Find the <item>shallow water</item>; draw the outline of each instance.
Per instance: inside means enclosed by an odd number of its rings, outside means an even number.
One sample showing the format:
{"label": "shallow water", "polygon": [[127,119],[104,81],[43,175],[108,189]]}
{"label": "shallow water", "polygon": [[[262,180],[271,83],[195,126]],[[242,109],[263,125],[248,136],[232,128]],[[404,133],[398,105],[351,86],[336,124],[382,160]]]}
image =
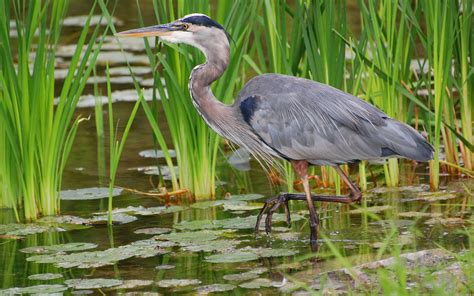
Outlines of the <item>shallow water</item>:
{"label": "shallow water", "polygon": [[[248,206],[257,206],[278,189],[269,185],[266,177],[254,162],[250,172],[231,172],[223,157],[218,175],[223,185],[218,188],[218,199],[222,200],[226,192],[237,194],[243,192],[263,194],[261,199],[242,202],[231,202],[207,208],[198,208],[187,198],[165,200],[126,191],[114,199],[114,208],[138,207],[183,206],[183,210],[146,216],[134,213],[138,220],[109,228],[104,225],[96,225],[80,230],[58,231],[58,226],[40,234],[0,236],[0,288],[25,287],[43,284],[64,284],[67,279],[94,278],[153,281],[144,287],[114,289],[104,288],[105,293],[139,291],[195,293],[202,286],[219,283],[227,285],[218,288],[229,289],[235,294],[256,293],[252,285],[262,286],[257,293],[269,295],[279,292],[288,292],[292,283],[301,282],[303,286],[315,288],[314,283],[318,275],[344,267],[326,242],[332,243],[340,254],[354,265],[373,261],[388,256],[398,249],[403,253],[442,247],[457,253],[468,247],[468,236],[461,230],[472,229],[472,197],[465,192],[463,184],[473,191],[473,180],[445,180],[445,193],[432,195],[423,184],[427,183],[424,167],[418,168],[416,178],[403,178],[403,185],[413,181],[415,185],[393,190],[378,187],[365,195],[361,211],[358,206],[327,204],[317,204],[321,220],[321,235],[318,252],[312,252],[308,242],[307,212],[303,202],[290,202],[290,208],[294,219],[299,214],[302,219],[293,222],[289,229],[284,222],[275,222],[273,235],[260,234],[256,236],[251,228],[234,220],[222,226],[222,220],[256,215],[259,209],[243,210]],[[37,254],[29,254],[19,251],[27,247],[55,245],[75,242],[97,244],[96,249],[71,252],[65,254],[105,250],[129,245],[137,241],[152,239],[154,235],[134,233],[139,229],[152,228],[170,228],[175,233],[188,232],[183,225],[194,228],[195,236],[191,236],[191,242],[175,241],[175,246],[157,246],[148,250],[152,256],[148,258],[131,257],[109,265],[93,268],[59,268],[56,263],[38,263],[26,260]],[[63,190],[104,186],[99,170],[98,149],[92,108],[83,108],[75,112],[91,119],[81,125],[64,177]],[[140,157],[138,152],[153,148],[152,134],[144,114],[139,113],[133,125],[120,166],[116,185],[145,192],[158,185],[158,178],[142,173],[135,168],[156,165],[160,160]],[[67,200],[62,202],[62,214],[89,218],[92,213],[106,211],[107,199],[93,200]],[[126,22],[122,29],[135,27],[137,22],[130,10],[136,1],[122,1],[116,15]],[[114,116],[125,122],[133,103],[114,103]],[[209,256],[225,254],[224,259],[243,251],[249,261],[229,263],[212,263],[220,258]],[[195,284],[182,287],[166,287],[170,282],[159,282],[168,279],[195,279]],[[90,8],[81,1],[72,1],[71,9],[76,15],[84,14]],[[62,274],[61,278],[49,280],[28,279],[29,276],[43,273]],[[0,210],[0,224],[14,223],[12,212]],[[186,249],[200,245],[204,248],[218,248],[223,243],[223,249],[211,251],[190,251]],[[114,90],[132,88],[132,85],[114,85]],[[153,16],[144,14],[146,23],[153,24]],[[247,278],[240,281],[230,274],[242,274]],[[182,223],[209,219],[200,225]],[[215,235],[215,239],[205,241],[207,235]],[[98,295],[98,289],[84,289]],[[152,255],[154,250],[160,250],[163,254]],[[156,245],[170,240],[156,240]],[[281,254],[283,249],[295,254]],[[411,172],[408,163],[405,172]],[[145,12],[153,10],[142,7]],[[255,283],[254,278],[262,279]]]}

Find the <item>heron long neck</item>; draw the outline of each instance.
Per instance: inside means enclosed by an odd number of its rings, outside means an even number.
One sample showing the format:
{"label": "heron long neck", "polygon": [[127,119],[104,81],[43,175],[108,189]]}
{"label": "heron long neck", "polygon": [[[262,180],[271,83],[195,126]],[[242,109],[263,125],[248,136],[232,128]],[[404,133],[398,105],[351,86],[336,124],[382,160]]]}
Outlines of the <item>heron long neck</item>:
{"label": "heron long neck", "polygon": [[190,75],[189,88],[194,104],[198,111],[208,124],[212,125],[213,121],[215,121],[217,114],[225,115],[221,112],[226,113],[228,106],[216,99],[210,87],[212,83],[222,76],[227,67],[229,59],[229,48],[225,46],[223,47],[214,47],[210,49],[205,48],[201,49],[204,53],[206,57],[206,63],[205,63],[194,68]]}

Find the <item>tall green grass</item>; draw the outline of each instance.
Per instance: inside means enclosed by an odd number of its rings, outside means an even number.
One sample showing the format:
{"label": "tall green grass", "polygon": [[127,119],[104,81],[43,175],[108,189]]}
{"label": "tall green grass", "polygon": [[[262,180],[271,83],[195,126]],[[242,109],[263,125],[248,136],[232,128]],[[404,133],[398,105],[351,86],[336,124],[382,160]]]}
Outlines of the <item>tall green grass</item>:
{"label": "tall green grass", "polygon": [[[77,131],[78,126],[82,119],[74,116],[74,110],[99,53],[101,41],[93,49],[93,42],[86,46],[87,37],[89,33],[89,18],[86,22],[77,42],[77,49],[71,60],[70,70],[59,93],[59,103],[55,107],[54,100],[56,91],[54,75],[56,59],[55,54],[60,37],[61,24],[68,7],[68,1],[14,1],[0,1],[0,58],[1,62],[0,85],[0,178],[1,189],[0,205],[13,208],[17,219],[35,220],[39,215],[53,215],[59,213],[62,174]],[[13,29],[9,21],[14,21],[18,37],[14,38],[9,35]],[[95,40],[99,32],[97,27],[90,36],[90,40]]]}

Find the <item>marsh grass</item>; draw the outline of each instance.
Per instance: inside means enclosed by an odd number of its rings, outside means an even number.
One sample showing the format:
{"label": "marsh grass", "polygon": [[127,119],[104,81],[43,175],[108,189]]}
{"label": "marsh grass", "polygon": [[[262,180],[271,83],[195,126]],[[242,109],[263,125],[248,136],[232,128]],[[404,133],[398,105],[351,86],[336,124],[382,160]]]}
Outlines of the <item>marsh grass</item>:
{"label": "marsh grass", "polygon": [[[53,215],[59,213],[61,182],[63,173],[79,124],[83,119],[79,117],[74,118],[74,110],[100,50],[102,40],[98,39],[99,27],[89,32],[90,17],[94,8],[94,4],[77,42],[77,48],[71,60],[68,74],[60,91],[58,106],[54,106],[55,88],[54,74],[56,61],[55,54],[60,37],[62,20],[68,8],[68,1],[30,1],[27,6],[25,1],[1,1],[0,6],[0,58],[2,66],[0,76],[0,161],[1,205],[13,208],[17,219],[35,220],[39,215]],[[14,22],[18,36],[15,40],[11,35],[12,29],[10,20]],[[91,42],[87,46],[88,35],[90,40],[98,40],[98,43]]]}

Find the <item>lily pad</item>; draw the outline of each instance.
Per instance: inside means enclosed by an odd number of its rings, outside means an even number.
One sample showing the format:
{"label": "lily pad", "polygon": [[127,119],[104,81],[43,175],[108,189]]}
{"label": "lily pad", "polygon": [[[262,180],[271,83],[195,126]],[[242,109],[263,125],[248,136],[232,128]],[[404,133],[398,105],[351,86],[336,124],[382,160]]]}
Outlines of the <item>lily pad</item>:
{"label": "lily pad", "polygon": [[[93,187],[89,188],[84,188],[71,190],[67,190],[61,191],[60,195],[62,200],[90,200],[108,198],[109,194],[109,188],[103,187]],[[120,195],[123,189],[113,188],[112,194],[114,197]]]}
{"label": "lily pad", "polygon": [[91,289],[108,288],[121,285],[124,284],[122,280],[113,279],[95,278],[93,279],[70,279],[65,281],[65,284],[72,288],[77,289]]}
{"label": "lily pad", "polygon": [[[164,153],[162,150],[150,149],[148,150],[144,150],[139,152],[139,156],[145,158],[157,158],[157,159],[166,157],[165,156]],[[171,157],[176,157],[176,153],[175,151],[170,149],[168,151]]]}
{"label": "lily pad", "polygon": [[240,241],[232,240],[215,240],[204,243],[201,243],[188,245],[183,247],[184,250],[192,252],[205,252],[220,251],[220,252],[233,249],[236,245],[240,244]]}
{"label": "lily pad", "polygon": [[244,283],[239,285],[239,287],[249,289],[257,289],[262,288],[275,287],[280,285],[281,284],[277,283],[265,278],[258,278],[246,283]]}
{"label": "lily pad", "polygon": [[241,262],[252,261],[258,259],[258,257],[255,253],[249,252],[244,252],[238,251],[236,252],[220,254],[219,254],[208,256],[205,259],[206,262],[215,263],[232,263]]}
{"label": "lily pad", "polygon": [[34,254],[32,253],[37,253],[41,254],[55,252],[70,252],[86,250],[96,248],[98,244],[90,243],[68,243],[66,244],[62,244],[46,246],[37,246],[25,248],[20,250],[20,252]]}
{"label": "lily pad", "polygon": [[167,279],[165,280],[161,280],[157,282],[157,285],[160,287],[166,288],[173,287],[180,287],[194,285],[198,285],[202,282],[200,280],[194,279]]}
{"label": "lily pad", "polygon": [[0,291],[0,295],[11,295],[32,294],[38,294],[36,293],[40,292],[43,294],[47,294],[60,293],[65,291],[69,288],[63,285],[56,284],[54,285],[39,285],[27,287],[18,287],[1,290]]}
{"label": "lily pad", "polygon": [[238,195],[231,195],[229,199],[230,200],[232,200],[237,201],[235,200],[244,201],[248,201],[262,199],[260,198],[264,197],[264,196],[260,194],[242,194]]}
{"label": "lily pad", "polygon": [[237,201],[233,202],[227,202],[223,204],[224,206],[224,210],[227,211],[248,211],[252,210],[261,209],[263,205],[263,203],[252,204],[252,205],[244,201]]}
{"label": "lily pad", "polygon": [[172,229],[168,228],[146,228],[142,229],[139,229],[134,231],[135,234],[141,234],[156,235],[168,233],[172,231]]}
{"label": "lily pad", "polygon": [[[132,222],[137,220],[137,217],[133,216],[123,213],[113,213],[112,216],[112,222],[115,224],[124,224]],[[106,224],[108,220],[108,214],[104,215],[95,216],[89,220],[87,224],[93,224],[91,225],[102,224]]]}
{"label": "lily pad", "polygon": [[298,253],[298,251],[289,249],[267,248],[255,248],[247,247],[240,250],[247,252],[251,252],[255,254],[260,257],[279,257],[290,256],[294,255]]}
{"label": "lily pad", "polygon": [[155,207],[145,208],[142,210],[136,211],[135,214],[144,216],[157,215],[172,213],[179,212],[185,210],[186,208],[182,206],[170,206],[168,207],[162,206],[160,207]]}
{"label": "lily pad", "polygon": [[267,271],[267,269],[265,268],[256,268],[258,269],[254,269],[247,272],[242,273],[230,274],[224,275],[224,279],[229,281],[238,282],[249,280],[257,278],[263,273]]}
{"label": "lily pad", "polygon": [[28,276],[28,279],[31,280],[52,280],[56,279],[63,278],[63,276],[62,274],[50,273],[44,273],[42,274],[36,274]]}
{"label": "lily pad", "polygon": [[221,292],[231,291],[238,287],[234,286],[236,285],[228,284],[210,284],[212,285],[201,286],[196,288],[198,295],[206,295],[210,293]]}
{"label": "lily pad", "polygon": [[368,212],[373,213],[377,213],[392,209],[394,207],[387,205],[383,206],[376,206],[364,208],[361,207],[361,208],[350,210],[349,213],[354,214],[359,214]]}
{"label": "lily pad", "polygon": [[131,289],[140,287],[144,287],[152,285],[155,282],[151,280],[124,280],[122,284],[113,288],[114,290],[117,289]]}
{"label": "lily pad", "polygon": [[154,239],[135,241],[130,244],[101,251],[97,251],[81,252],[69,254],[59,253],[39,255],[28,257],[27,261],[39,263],[51,263],[58,267],[67,268],[77,267],[78,268],[92,268],[110,265],[112,265],[116,262],[134,257],[145,258],[169,252],[164,249],[160,248],[160,243]]}
{"label": "lily pad", "polygon": [[32,234],[36,234],[45,232],[49,230],[52,230],[57,231],[57,229],[52,227],[35,224],[0,224],[0,235],[15,236],[24,236]]}
{"label": "lily pad", "polygon": [[456,217],[445,218],[437,217],[438,218],[433,218],[426,221],[425,220],[425,224],[431,225],[434,224],[441,224],[446,226],[451,225],[461,225],[469,222],[468,220]]}

